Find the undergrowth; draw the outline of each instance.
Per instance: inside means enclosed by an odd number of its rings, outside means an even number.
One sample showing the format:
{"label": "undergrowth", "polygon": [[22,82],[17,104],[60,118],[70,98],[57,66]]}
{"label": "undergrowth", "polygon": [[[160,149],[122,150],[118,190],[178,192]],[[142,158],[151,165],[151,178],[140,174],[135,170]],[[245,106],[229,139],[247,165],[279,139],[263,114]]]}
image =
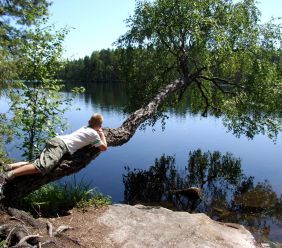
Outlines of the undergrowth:
{"label": "undergrowth", "polygon": [[43,186],[39,189],[33,192],[24,198],[23,205],[24,209],[38,216],[48,216],[61,215],[65,213],[69,210],[75,207],[84,211],[88,207],[92,206],[99,207],[111,204],[112,200],[110,196],[106,196],[99,192],[95,188],[90,190],[90,184],[83,181],[83,179],[77,182],[74,177],[74,182],[64,183],[66,184],[52,183]]}

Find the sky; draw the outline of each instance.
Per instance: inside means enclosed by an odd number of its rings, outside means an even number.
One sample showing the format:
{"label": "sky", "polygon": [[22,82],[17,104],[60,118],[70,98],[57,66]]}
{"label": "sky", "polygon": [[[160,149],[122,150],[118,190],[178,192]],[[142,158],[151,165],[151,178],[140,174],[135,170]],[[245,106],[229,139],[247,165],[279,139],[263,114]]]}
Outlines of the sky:
{"label": "sky", "polygon": [[[125,20],[131,15],[133,15],[135,6],[135,0],[53,0],[53,3],[49,9],[50,17],[50,23],[54,24],[58,29],[66,26],[70,28],[70,31],[63,44],[65,49],[63,56],[64,58],[73,59],[82,58],[87,55],[91,55],[94,50],[98,50],[110,48],[114,48],[113,43],[122,35],[127,31]],[[270,20],[271,16],[276,17],[282,16],[282,0],[261,0],[257,3],[259,8],[262,13],[262,21],[264,22]]]}

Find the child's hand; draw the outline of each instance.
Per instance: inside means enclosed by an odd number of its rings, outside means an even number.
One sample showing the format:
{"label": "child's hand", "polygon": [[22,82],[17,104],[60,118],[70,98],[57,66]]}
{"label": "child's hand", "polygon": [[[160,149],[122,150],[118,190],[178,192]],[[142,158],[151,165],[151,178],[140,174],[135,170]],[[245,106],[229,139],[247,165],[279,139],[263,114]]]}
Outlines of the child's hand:
{"label": "child's hand", "polygon": [[103,133],[103,132],[102,128],[100,128],[96,131],[99,133]]}

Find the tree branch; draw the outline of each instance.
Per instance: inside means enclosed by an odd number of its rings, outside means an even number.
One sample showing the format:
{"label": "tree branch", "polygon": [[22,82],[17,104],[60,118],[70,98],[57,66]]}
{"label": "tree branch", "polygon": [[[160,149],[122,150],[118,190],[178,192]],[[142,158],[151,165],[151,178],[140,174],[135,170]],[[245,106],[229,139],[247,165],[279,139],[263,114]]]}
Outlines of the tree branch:
{"label": "tree branch", "polygon": [[[243,89],[245,89],[245,87],[241,85],[234,83],[231,82],[224,79],[218,78],[219,77],[214,77],[210,78],[205,76],[199,76],[197,77],[208,81],[214,82],[213,83],[215,84],[222,83],[226,85],[230,85]],[[218,86],[220,87],[219,84]]]}
{"label": "tree branch", "polygon": [[204,98],[206,104],[205,109],[203,113],[203,116],[207,116],[208,108],[210,107],[216,111],[217,111],[221,110],[219,109],[212,104],[210,102],[205,92],[206,91],[207,93],[207,91],[203,84],[199,81],[197,80],[199,79],[193,79],[195,80],[203,98]]}
{"label": "tree branch", "polygon": [[166,48],[167,48],[170,53],[177,57],[177,55],[170,46],[162,37],[158,31],[157,33],[159,38],[161,42],[162,43],[163,43]]}
{"label": "tree branch", "polygon": [[203,116],[207,116],[208,109],[210,105],[208,98],[203,90],[201,86],[201,84],[196,78],[195,80],[197,84],[197,88],[198,87],[204,100],[205,100],[206,106],[205,104],[205,109],[203,113]]}

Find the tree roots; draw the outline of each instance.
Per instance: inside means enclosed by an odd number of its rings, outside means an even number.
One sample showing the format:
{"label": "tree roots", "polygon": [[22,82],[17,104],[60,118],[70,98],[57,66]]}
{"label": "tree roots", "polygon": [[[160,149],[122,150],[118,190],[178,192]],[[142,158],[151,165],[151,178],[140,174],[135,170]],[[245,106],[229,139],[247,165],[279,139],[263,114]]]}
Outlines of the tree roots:
{"label": "tree roots", "polygon": [[48,221],[45,223],[39,220],[35,219],[28,213],[21,210],[16,209],[12,208],[8,208],[5,212],[3,210],[2,215],[3,217],[6,213],[11,216],[8,220],[1,221],[6,223],[0,223],[0,247],[10,247],[14,248],[27,247],[31,247],[35,248],[47,246],[50,247],[58,246],[57,243],[57,238],[61,238],[66,239],[71,242],[77,245],[82,247],[79,240],[68,236],[64,232],[73,228],[69,226],[62,225],[55,229],[54,229],[52,224]]}

